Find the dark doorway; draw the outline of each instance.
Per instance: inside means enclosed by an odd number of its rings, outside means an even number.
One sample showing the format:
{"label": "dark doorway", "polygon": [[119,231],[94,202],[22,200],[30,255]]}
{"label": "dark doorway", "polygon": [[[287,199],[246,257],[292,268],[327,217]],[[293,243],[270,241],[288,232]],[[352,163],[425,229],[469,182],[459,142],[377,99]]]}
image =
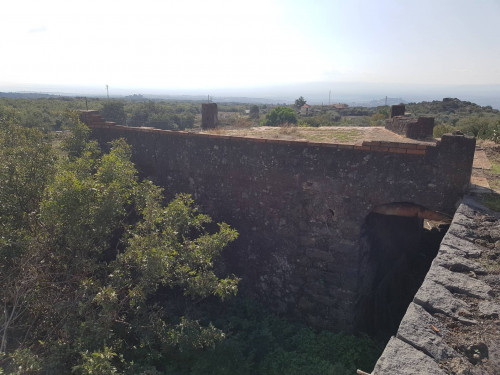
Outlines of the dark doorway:
{"label": "dark doorway", "polygon": [[[374,210],[385,214],[373,212],[368,215],[363,228],[364,260],[361,268],[364,273],[359,293],[358,308],[360,329],[381,340],[387,340],[396,333],[399,324],[415,294],[423,281],[432,261],[436,255],[441,241],[449,226],[449,220],[434,221],[440,215],[434,212],[430,214],[434,220],[425,219],[417,212],[431,212],[422,208],[405,203],[394,211],[395,204]],[[405,206],[405,210],[400,209]]]}

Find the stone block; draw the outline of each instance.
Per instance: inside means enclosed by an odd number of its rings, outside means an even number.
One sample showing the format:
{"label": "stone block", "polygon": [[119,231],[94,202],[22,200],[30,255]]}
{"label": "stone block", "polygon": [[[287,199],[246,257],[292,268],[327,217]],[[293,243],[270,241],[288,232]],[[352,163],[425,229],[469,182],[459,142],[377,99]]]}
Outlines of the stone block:
{"label": "stone block", "polygon": [[421,351],[416,349],[410,345],[394,337],[393,336],[390,340],[381,356],[377,362],[371,375],[420,375],[424,374],[429,375],[445,375],[445,373],[433,359],[425,354]]}
{"label": "stone block", "polygon": [[438,320],[425,311],[421,306],[411,303],[400,325],[396,337],[416,348],[433,357],[437,362],[447,358],[459,356],[454,350],[444,342],[442,338],[444,327],[441,326]]}
{"label": "stone block", "polygon": [[216,127],[218,123],[218,108],[216,103],[202,103],[202,129],[212,129]]}
{"label": "stone block", "polygon": [[444,286],[433,281],[429,278],[426,278],[412,301],[421,306],[428,311],[432,313],[438,312],[458,319],[460,313],[470,314],[467,303],[454,297],[451,292],[444,287]]}
{"label": "stone block", "polygon": [[400,104],[398,105],[392,105],[391,107],[390,114],[390,118],[392,118],[398,116],[404,116],[405,114],[405,106],[404,104]]}
{"label": "stone block", "polygon": [[450,271],[442,267],[435,265],[429,271],[426,277],[443,286],[452,292],[478,298],[485,299],[491,298],[491,294],[492,292],[491,287],[482,281],[460,273]]}

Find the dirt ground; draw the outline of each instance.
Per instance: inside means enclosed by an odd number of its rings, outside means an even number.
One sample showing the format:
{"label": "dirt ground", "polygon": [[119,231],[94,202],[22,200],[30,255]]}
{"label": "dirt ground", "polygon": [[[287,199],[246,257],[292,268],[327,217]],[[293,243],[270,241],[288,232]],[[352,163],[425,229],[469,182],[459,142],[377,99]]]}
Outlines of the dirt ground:
{"label": "dirt ground", "polygon": [[[472,176],[476,178],[486,179],[490,188],[500,193],[500,144],[496,144],[491,141],[478,141],[476,148],[476,151]],[[484,160],[484,156],[486,156],[486,160]]]}
{"label": "dirt ground", "polygon": [[311,127],[299,127],[295,126],[285,127],[270,127],[266,126],[250,127],[221,127],[211,130],[202,131],[210,134],[214,134],[254,138],[277,139],[340,144],[357,144],[363,141],[380,141],[391,142],[410,143],[434,145],[436,141],[431,139],[427,140],[418,140],[410,139],[394,133],[382,127],[319,127],[315,128]]}

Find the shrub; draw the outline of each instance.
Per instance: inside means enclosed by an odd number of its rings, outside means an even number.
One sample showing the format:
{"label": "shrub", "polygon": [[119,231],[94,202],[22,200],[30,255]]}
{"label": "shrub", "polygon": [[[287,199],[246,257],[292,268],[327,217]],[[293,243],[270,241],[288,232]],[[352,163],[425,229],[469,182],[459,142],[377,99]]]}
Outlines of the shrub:
{"label": "shrub", "polygon": [[273,110],[266,114],[266,116],[261,125],[270,126],[281,126],[285,124],[297,124],[297,117],[293,109],[286,107],[277,107],[273,109]]}
{"label": "shrub", "polygon": [[457,127],[466,134],[471,135],[477,138],[482,139],[489,139],[492,137],[495,126],[494,119],[484,117],[476,116],[472,116],[460,119],[457,123]]}
{"label": "shrub", "polygon": [[440,124],[434,127],[433,133],[433,137],[436,138],[441,138],[443,134],[451,133],[457,129],[451,125],[444,123],[442,124]]}

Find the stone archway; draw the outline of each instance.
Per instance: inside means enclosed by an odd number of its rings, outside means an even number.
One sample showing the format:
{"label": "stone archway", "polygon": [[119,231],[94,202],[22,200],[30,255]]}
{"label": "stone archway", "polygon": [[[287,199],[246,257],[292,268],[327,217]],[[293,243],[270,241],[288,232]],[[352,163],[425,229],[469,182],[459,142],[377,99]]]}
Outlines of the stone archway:
{"label": "stone archway", "polygon": [[408,306],[423,280],[439,248],[440,243],[446,232],[452,219],[446,215],[412,203],[402,202],[395,202],[374,207],[365,220],[362,230],[362,248],[363,258],[359,269],[363,272],[358,294],[358,320],[360,329],[383,340],[387,339],[396,332],[400,322]]}

